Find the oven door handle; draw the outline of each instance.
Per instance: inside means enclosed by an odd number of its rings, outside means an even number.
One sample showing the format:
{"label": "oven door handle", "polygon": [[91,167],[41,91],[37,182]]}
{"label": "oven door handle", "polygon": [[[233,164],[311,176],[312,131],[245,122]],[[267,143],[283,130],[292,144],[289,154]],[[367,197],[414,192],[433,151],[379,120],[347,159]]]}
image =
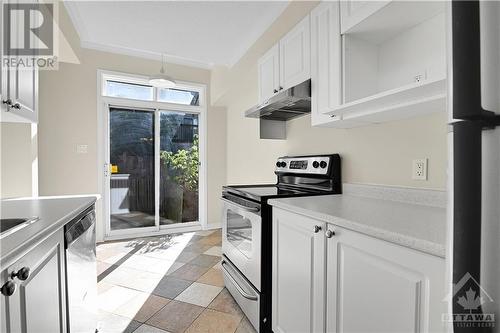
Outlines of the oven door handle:
{"label": "oven door handle", "polygon": [[222,267],[227,274],[228,277],[231,281],[237,290],[244,298],[255,301],[256,300],[258,300],[258,297],[254,295],[249,294],[243,290],[243,289],[225,266],[228,264],[223,260],[221,263]]}
{"label": "oven door handle", "polygon": [[232,205],[234,205],[240,208],[249,212],[253,212],[255,213],[260,211],[260,208],[258,207],[248,207],[237,203],[224,198],[222,198],[222,200]]}

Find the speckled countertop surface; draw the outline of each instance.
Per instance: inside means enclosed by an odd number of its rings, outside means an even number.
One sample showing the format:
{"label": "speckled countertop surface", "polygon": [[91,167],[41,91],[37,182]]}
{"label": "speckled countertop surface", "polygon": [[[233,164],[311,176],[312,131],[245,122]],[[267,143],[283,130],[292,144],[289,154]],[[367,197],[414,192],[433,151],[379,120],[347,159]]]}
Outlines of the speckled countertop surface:
{"label": "speckled countertop surface", "polygon": [[446,227],[446,209],[442,207],[435,207],[418,204],[351,195],[347,194],[337,195],[276,199],[268,201],[271,205],[316,219],[381,239],[441,257],[445,257]]}
{"label": "speckled countertop surface", "polygon": [[32,244],[56,231],[74,218],[84,210],[96,202],[99,196],[68,196],[64,197],[46,197],[19,199],[5,199],[0,202],[0,218],[16,218],[39,217],[38,221],[34,222],[0,238],[1,266],[7,265],[10,259]]}

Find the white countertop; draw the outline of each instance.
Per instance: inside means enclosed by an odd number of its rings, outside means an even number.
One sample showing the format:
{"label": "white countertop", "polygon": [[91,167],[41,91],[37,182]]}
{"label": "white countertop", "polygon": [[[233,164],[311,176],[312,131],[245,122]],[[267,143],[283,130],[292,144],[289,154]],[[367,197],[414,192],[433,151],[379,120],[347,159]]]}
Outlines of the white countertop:
{"label": "white countertop", "polygon": [[270,205],[300,214],[381,239],[441,257],[445,257],[446,227],[446,209],[442,207],[435,207],[418,204],[351,195],[347,194],[333,195],[277,199],[269,200]]}
{"label": "white countertop", "polygon": [[7,234],[0,239],[0,250],[2,262],[2,266],[7,265],[10,259],[38,240],[46,237],[56,231],[74,218],[84,210],[96,202],[98,195],[91,196],[71,196],[5,199],[0,202],[0,218],[22,218],[37,217],[40,219],[10,234]]}

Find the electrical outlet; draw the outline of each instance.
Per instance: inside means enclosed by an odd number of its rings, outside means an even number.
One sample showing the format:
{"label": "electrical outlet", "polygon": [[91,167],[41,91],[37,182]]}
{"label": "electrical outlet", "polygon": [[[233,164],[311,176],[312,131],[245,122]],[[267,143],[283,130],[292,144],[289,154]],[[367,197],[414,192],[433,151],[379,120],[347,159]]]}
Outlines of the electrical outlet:
{"label": "electrical outlet", "polygon": [[427,79],[427,74],[425,70],[420,72],[415,75],[414,76],[414,82],[417,83],[421,82]]}
{"label": "electrical outlet", "polygon": [[415,180],[427,180],[427,158],[423,158],[425,159],[417,159],[413,160],[413,174],[412,178]]}

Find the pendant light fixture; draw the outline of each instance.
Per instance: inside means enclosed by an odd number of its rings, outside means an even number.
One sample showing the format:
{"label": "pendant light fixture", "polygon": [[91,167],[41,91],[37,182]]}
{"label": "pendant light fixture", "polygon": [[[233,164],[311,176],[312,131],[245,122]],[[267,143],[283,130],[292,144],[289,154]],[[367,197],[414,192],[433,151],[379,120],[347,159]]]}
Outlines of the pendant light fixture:
{"label": "pendant light fixture", "polygon": [[162,53],[161,58],[162,56],[162,66],[159,74],[151,77],[150,78],[148,83],[154,87],[161,88],[172,88],[176,86],[176,83],[174,79],[170,77],[165,74],[165,70],[166,64],[165,57]]}

